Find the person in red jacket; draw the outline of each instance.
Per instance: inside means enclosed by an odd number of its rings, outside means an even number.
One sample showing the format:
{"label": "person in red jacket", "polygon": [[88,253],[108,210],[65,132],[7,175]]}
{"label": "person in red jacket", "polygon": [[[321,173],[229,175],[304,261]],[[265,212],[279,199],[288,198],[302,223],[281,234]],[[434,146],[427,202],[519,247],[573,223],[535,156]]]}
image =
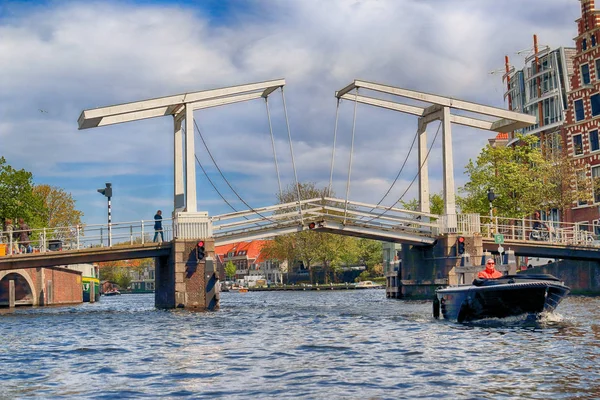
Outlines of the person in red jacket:
{"label": "person in red jacket", "polygon": [[502,277],[502,273],[496,270],[495,267],[495,263],[494,259],[489,258],[486,262],[486,266],[485,270],[479,272],[477,276],[477,278],[482,279],[494,279]]}

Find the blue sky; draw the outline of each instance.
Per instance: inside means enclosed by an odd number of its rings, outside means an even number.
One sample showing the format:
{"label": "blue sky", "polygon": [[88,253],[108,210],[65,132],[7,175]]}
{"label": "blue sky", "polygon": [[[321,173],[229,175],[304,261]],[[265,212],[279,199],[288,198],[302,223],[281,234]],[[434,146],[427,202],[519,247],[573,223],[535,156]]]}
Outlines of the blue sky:
{"label": "blue sky", "polygon": [[[11,166],[32,171],[35,183],[59,186],[73,195],[86,223],[103,223],[106,218],[106,200],[95,191],[107,182],[113,183],[113,222],[151,219],[158,208],[168,217],[173,209],[173,159],[172,120],[167,117],[79,131],[76,124],[81,110],[187,92],[281,78],[286,78],[285,94],[299,180],[328,184],[336,103],[333,94],[356,78],[503,107],[501,74],[489,73],[503,67],[505,53],[519,69],[524,59],[515,52],[532,47],[532,35],[537,33],[540,43],[553,47],[573,45],[580,4],[573,0],[486,1],[476,0],[362,0],[212,1],[29,1],[3,2],[0,8],[0,153]],[[195,112],[195,117],[209,147],[228,180],[253,208],[273,204],[278,188],[264,103],[257,101]],[[417,124],[416,118],[366,106],[358,106],[350,199],[377,203],[386,192],[407,155]],[[456,184],[464,185],[463,168],[494,135],[490,132],[454,126],[453,136]],[[353,105],[341,103],[333,189],[340,196],[345,195]],[[277,151],[284,185],[294,181],[280,93],[275,93],[270,102]],[[213,215],[230,211],[197,167],[198,208]],[[246,208],[224,184],[197,135],[195,152],[223,194],[238,209]],[[413,150],[407,166],[384,205],[397,199],[413,178],[417,165]],[[430,173],[432,192],[441,190],[441,156],[438,139],[432,151]],[[404,199],[415,198],[415,185]],[[430,142],[438,125],[431,124]]]}

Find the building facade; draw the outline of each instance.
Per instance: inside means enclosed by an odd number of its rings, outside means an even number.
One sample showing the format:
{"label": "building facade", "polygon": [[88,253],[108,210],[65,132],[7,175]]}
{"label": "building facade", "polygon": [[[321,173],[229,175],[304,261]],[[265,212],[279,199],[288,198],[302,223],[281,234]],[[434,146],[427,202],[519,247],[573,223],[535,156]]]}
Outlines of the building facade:
{"label": "building facade", "polygon": [[241,280],[261,277],[270,283],[283,283],[283,273],[286,269],[286,263],[266,258],[262,250],[267,240],[256,240],[248,242],[241,242],[215,247],[215,254],[217,261],[217,266],[219,271],[223,271],[228,262],[232,262],[236,267],[235,279]]}
{"label": "building facade", "polygon": [[600,124],[600,11],[596,10],[594,0],[581,0],[581,18],[577,19],[578,34],[575,38],[576,50],[573,60],[574,73],[570,82],[571,89],[568,95],[568,107],[564,129],[568,155],[579,163],[581,174],[592,180],[593,197],[590,201],[579,202],[567,213],[566,220],[577,224],[580,229],[593,231],[595,235],[600,235],[600,228],[598,221],[600,214],[600,143],[598,135]]}

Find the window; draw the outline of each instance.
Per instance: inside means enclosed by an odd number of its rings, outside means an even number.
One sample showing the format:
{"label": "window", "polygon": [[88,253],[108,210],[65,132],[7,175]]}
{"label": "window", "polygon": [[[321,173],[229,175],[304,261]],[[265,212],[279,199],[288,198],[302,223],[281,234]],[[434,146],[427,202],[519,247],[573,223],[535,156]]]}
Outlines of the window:
{"label": "window", "polygon": [[596,151],[600,149],[598,138],[598,130],[594,130],[589,133],[590,151]]}
{"label": "window", "polygon": [[596,46],[596,39],[595,34],[593,35],[591,35],[591,45],[592,47]]}
{"label": "window", "polygon": [[600,221],[596,220],[594,220],[593,223],[593,233],[595,236],[599,236],[600,234]]}
{"label": "window", "polygon": [[581,71],[582,83],[585,85],[587,85],[591,83],[590,76],[589,65],[587,64],[583,64],[581,67]]}
{"label": "window", "polygon": [[600,166],[594,166],[596,167],[592,167],[592,182],[594,199],[594,203],[596,203],[600,202]]}
{"label": "window", "polygon": [[583,104],[583,100],[579,99],[574,102],[575,114],[575,119],[576,121],[580,121],[584,119],[585,117]]}
{"label": "window", "polygon": [[584,50],[584,52],[587,48],[587,41],[584,37],[584,39],[582,39],[582,50]]}
{"label": "window", "polygon": [[583,154],[582,135],[580,134],[576,134],[578,135],[573,135],[573,139],[574,155],[579,155]]}
{"label": "window", "polygon": [[600,80],[600,59],[596,59],[598,60],[595,60],[596,74],[596,80]]}
{"label": "window", "polygon": [[600,94],[596,93],[590,97],[591,106],[592,116],[596,116],[600,115]]}

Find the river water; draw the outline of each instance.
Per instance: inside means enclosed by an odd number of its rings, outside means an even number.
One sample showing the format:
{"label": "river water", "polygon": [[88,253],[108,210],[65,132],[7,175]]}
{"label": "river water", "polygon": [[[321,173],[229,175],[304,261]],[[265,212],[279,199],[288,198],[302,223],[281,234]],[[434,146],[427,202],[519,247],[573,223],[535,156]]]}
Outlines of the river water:
{"label": "river water", "polygon": [[600,398],[600,299],[570,296],[560,305],[557,313],[539,322],[490,320],[467,326],[431,318],[431,301],[409,301],[386,299],[384,290],[222,293],[221,310],[217,312],[162,311],[154,309],[154,295],[124,295],[104,298],[98,303],[64,307],[22,308],[0,314],[0,398],[236,398],[379,399],[456,398],[563,399]]}

